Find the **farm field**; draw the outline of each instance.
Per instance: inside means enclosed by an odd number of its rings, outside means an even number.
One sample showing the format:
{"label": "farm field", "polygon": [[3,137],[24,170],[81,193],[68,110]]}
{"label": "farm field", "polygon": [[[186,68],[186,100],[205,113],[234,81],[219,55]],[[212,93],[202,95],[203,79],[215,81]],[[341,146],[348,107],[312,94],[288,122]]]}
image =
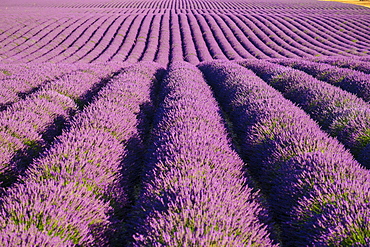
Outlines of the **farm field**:
{"label": "farm field", "polygon": [[57,1],[53,0],[2,0],[0,8],[0,246],[288,246],[370,246],[370,8],[332,1],[300,0],[76,0]]}

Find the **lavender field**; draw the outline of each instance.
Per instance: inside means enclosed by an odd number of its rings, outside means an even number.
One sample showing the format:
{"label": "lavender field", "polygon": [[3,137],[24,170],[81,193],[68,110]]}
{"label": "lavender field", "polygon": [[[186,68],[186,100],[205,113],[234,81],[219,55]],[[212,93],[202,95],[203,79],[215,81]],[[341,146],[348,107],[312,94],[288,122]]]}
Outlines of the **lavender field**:
{"label": "lavender field", "polygon": [[370,8],[350,4],[310,0],[66,0],[1,0],[0,5],[0,246],[228,246],[370,246]]}

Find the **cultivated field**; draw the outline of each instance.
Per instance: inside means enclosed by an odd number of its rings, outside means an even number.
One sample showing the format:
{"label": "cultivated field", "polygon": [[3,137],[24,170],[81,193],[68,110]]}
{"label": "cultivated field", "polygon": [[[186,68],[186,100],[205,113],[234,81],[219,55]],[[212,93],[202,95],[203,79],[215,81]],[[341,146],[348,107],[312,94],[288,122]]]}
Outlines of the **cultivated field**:
{"label": "cultivated field", "polygon": [[370,8],[335,2],[307,0],[121,0],[62,0],[2,0],[0,7],[0,246],[314,246],[370,246]]}

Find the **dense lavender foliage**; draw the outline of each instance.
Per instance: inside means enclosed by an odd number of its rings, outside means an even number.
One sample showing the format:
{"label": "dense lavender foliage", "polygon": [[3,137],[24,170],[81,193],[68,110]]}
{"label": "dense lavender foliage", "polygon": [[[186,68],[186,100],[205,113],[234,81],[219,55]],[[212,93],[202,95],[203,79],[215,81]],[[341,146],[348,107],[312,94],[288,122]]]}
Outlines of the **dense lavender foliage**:
{"label": "dense lavender foliage", "polygon": [[117,69],[117,63],[111,66],[107,65],[104,71],[94,70],[75,71],[64,75],[53,81],[42,86],[37,92],[30,95],[25,99],[17,102],[4,111],[0,112],[0,133],[1,137],[0,141],[2,154],[0,157],[0,163],[1,167],[0,172],[1,177],[0,182],[7,184],[13,181],[16,176],[25,170],[27,165],[55,136],[59,134],[63,125],[73,114],[78,109],[78,105],[81,106],[87,103],[91,97],[105,82],[104,78],[108,76]]}
{"label": "dense lavender foliage", "polygon": [[309,245],[326,246],[346,246],[350,245],[363,246],[369,245],[369,214],[368,207],[370,185],[369,184],[370,174],[360,166],[339,142],[323,133],[315,122],[310,117],[262,80],[251,71],[231,62],[223,61],[219,62],[202,63],[198,66],[206,76],[224,110],[230,117],[233,128],[237,135],[236,141],[240,146],[240,152],[244,158],[250,165],[252,173],[262,188],[263,193],[267,196],[276,219],[281,225],[283,242],[288,246],[305,246]]}
{"label": "dense lavender foliage", "polygon": [[[50,235],[49,239],[45,238],[45,240],[51,240],[59,245],[72,242],[74,245],[79,244],[91,244],[96,239],[104,243],[104,237],[101,229],[105,229],[109,224],[108,214],[110,209],[108,203],[98,199],[92,191],[79,183],[63,180],[58,181],[50,180],[42,180],[36,182],[30,181],[14,186],[8,191],[7,195],[3,200],[3,205],[0,218],[2,241],[2,246],[13,246],[20,242],[22,235],[26,235],[32,228],[35,233],[41,232],[41,235]],[[27,243],[25,246],[33,246],[32,245]],[[47,242],[50,246],[52,242]]]}
{"label": "dense lavender foliage", "polygon": [[[99,93],[96,100],[82,112],[74,118],[70,128],[56,141],[50,149],[31,165],[21,183],[14,185],[5,196],[1,210],[1,235],[8,235],[1,240],[3,245],[14,245],[30,232],[30,228],[34,232],[38,231],[46,238],[41,240],[50,245],[59,236],[57,244],[73,242],[80,245],[101,244],[105,245],[109,242],[109,238],[114,230],[111,225],[117,226],[125,214],[124,209],[128,203],[128,191],[129,181],[123,181],[130,178],[128,172],[132,172],[132,167],[138,158],[141,143],[138,127],[140,119],[136,116],[141,112],[140,106],[150,101],[150,89],[156,73],[161,68],[155,63],[141,63],[123,69],[119,75],[115,77],[112,82]],[[27,209],[27,214],[21,213]]]}
{"label": "dense lavender foliage", "polygon": [[330,1],[296,0],[0,0],[0,246],[299,246],[370,246],[369,170],[365,170],[360,164],[370,168],[370,76],[370,8]]}
{"label": "dense lavender foliage", "polygon": [[145,166],[145,175],[143,187],[138,204],[138,215],[134,246],[245,246],[249,245],[258,246],[275,246],[269,237],[266,225],[259,220],[267,221],[266,210],[262,208],[259,195],[248,184],[242,171],[244,164],[238,156],[232,149],[216,102],[209,87],[204,80],[200,71],[195,66],[181,62],[172,64],[162,82],[160,92],[160,103],[155,117],[151,140],[148,150],[148,160]]}
{"label": "dense lavender foliage", "polygon": [[370,105],[354,95],[334,86],[318,80],[307,74],[301,71],[287,67],[270,63],[265,61],[245,60],[239,63],[251,69],[258,75],[265,80],[272,86],[282,92],[285,97],[296,103],[301,107],[326,130],[333,136],[337,137],[345,146],[349,148],[359,161],[365,166],[370,167],[370,161],[369,156],[370,152]]}
{"label": "dense lavender foliage", "polygon": [[4,109],[8,106],[15,102],[19,101],[27,95],[37,90],[41,86],[45,84],[49,81],[61,76],[66,73],[73,72],[71,71],[79,69],[75,64],[66,64],[62,65],[48,64],[37,63],[32,65],[21,64],[15,65],[5,65],[1,66],[0,71],[3,73],[0,73],[0,109]]}
{"label": "dense lavender foliage", "polygon": [[284,59],[282,60],[274,60],[272,61],[282,65],[289,66],[296,69],[301,70],[311,75],[320,80],[325,81],[335,86],[343,89],[354,94],[368,102],[370,101],[370,75],[365,73],[353,70],[352,69],[340,68],[326,64],[313,62],[300,59]]}
{"label": "dense lavender foliage", "polygon": [[46,132],[51,125],[53,125],[55,120],[63,122],[77,107],[73,100],[54,91],[42,91],[23,101],[17,103],[7,110],[1,113],[0,121],[1,125],[0,129],[1,137],[1,146],[2,155],[0,156],[1,172],[2,177],[1,182],[7,182],[9,176],[17,174],[24,169],[22,163],[30,159],[38,153],[46,144],[42,134]]}
{"label": "dense lavender foliage", "polygon": [[370,62],[368,61],[362,61],[357,57],[346,57],[340,56],[342,57],[327,57],[323,58],[309,59],[315,62],[330,64],[338,67],[351,69],[363,72],[369,74],[370,74]]}

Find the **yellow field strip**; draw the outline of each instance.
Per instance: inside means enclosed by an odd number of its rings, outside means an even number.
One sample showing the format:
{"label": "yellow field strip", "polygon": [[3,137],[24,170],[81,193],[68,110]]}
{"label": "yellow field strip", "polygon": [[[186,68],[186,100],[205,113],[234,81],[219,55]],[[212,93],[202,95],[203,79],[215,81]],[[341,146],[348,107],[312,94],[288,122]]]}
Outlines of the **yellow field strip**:
{"label": "yellow field strip", "polygon": [[363,6],[368,7],[370,8],[370,0],[362,0],[364,1],[356,0],[319,0],[322,1],[332,1],[345,3],[359,5]]}

